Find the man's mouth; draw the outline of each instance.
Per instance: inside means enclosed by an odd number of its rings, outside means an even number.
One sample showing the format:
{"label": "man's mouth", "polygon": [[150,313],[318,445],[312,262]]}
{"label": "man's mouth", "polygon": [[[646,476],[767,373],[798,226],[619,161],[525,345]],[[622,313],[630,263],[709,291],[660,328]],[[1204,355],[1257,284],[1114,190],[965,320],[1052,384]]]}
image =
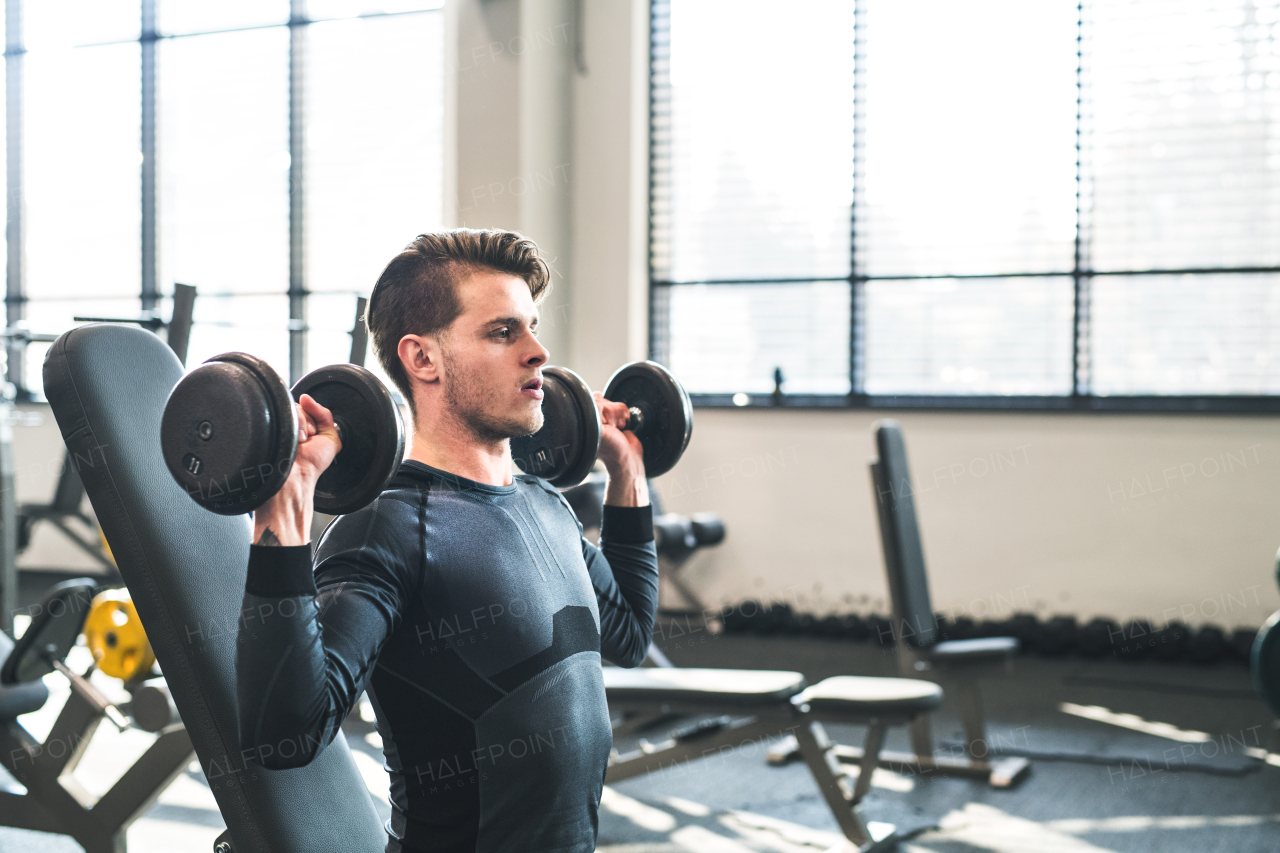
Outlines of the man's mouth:
{"label": "man's mouth", "polygon": [[542,389],[543,381],[541,377],[535,377],[521,386],[522,393],[536,400],[542,400],[544,395]]}

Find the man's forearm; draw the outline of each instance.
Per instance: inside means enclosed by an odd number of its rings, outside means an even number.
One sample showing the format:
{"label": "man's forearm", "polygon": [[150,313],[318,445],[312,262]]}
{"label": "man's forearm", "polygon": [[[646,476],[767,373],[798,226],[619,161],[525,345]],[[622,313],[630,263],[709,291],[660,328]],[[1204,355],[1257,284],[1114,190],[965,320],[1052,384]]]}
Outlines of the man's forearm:
{"label": "man's forearm", "polygon": [[636,507],[647,506],[650,502],[646,479],[642,468],[638,471],[609,471],[604,504],[612,506],[625,507]]}
{"label": "man's forearm", "polygon": [[254,513],[254,544],[266,546],[293,546],[309,544],[310,539],[310,528],[314,510],[314,482],[289,480],[280,491]]}

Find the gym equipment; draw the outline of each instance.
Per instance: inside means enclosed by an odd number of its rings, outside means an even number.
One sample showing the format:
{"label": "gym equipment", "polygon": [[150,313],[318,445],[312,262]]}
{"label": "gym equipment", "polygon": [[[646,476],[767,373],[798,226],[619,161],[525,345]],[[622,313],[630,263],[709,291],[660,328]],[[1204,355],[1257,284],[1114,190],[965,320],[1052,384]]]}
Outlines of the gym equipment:
{"label": "gym equipment", "polygon": [[693,416],[691,402],[683,387],[665,367],[653,361],[640,361],[622,366],[608,381],[604,394],[606,400],[628,405],[629,418],[625,427],[639,438],[643,446],[646,476],[653,478],[668,472],[679,460],[687,447],[693,427]]}
{"label": "gym equipment", "polygon": [[1077,650],[1083,657],[1101,657],[1109,652],[1113,652],[1116,639],[1120,637],[1122,630],[1119,625],[1110,620],[1095,617],[1079,629],[1077,640]]}
{"label": "gym equipment", "polygon": [[315,510],[331,515],[344,515],[366,506],[379,496],[397,471],[404,455],[405,433],[399,410],[383,383],[369,371],[354,364],[336,364],[312,371],[293,386],[292,393],[295,402],[307,393],[332,413],[342,440],[341,450],[330,465],[319,477],[315,489]]}
{"label": "gym equipment", "polygon": [[150,671],[155,663],[155,657],[130,596],[126,590],[112,589],[101,592],[93,599],[83,626],[83,633],[100,671],[126,682],[131,682]]}
{"label": "gym equipment", "polygon": [[911,729],[914,756],[885,756],[887,765],[926,766],[943,773],[983,778],[996,788],[1014,785],[1030,769],[1026,758],[988,759],[987,741],[978,676],[985,669],[1006,667],[1021,645],[1015,637],[1000,636],[963,640],[940,640],[929,593],[928,580],[901,425],[892,420],[879,420],[873,425],[878,455],[870,464],[873,496],[877,511],[893,613],[890,629],[902,675],[955,680],[964,729],[967,761],[935,756],[927,717],[917,717]]}
{"label": "gym equipment", "polygon": [[703,512],[685,516],[674,513],[664,513],[654,519],[656,549],[660,554],[674,558],[685,557],[698,548],[720,544],[725,539],[725,529],[723,521],[714,513]]}
{"label": "gym equipment", "polygon": [[354,325],[350,333],[352,340],[348,363],[364,368],[368,347],[368,332],[366,318],[368,298],[364,297],[357,297]]}
{"label": "gym equipment", "polygon": [[44,364],[45,392],[69,450],[86,456],[93,448],[111,448],[97,467],[81,469],[84,486],[109,541],[193,745],[229,830],[218,842],[234,853],[301,853],[319,850],[371,851],[384,849],[387,836],[341,732],[308,766],[284,772],[266,772],[240,754],[234,660],[251,536],[246,520],[206,512],[186,497],[156,453],[155,438],[160,432],[165,401],[183,374],[181,363],[158,338],[138,328],[106,324],[76,328],[59,337]]}
{"label": "gym equipment", "polygon": [[[673,766],[679,762],[700,758],[753,741],[795,732],[796,753],[804,760],[842,832],[863,853],[892,849],[898,840],[891,825],[871,823],[864,819],[860,805],[868,792],[887,728],[907,724],[940,706],[943,690],[931,682],[915,679],[835,676],[808,688],[801,673],[782,671],[604,667],[603,675],[611,716],[622,719],[614,735],[628,733],[667,715],[715,718],[698,725],[679,728],[657,743],[641,740],[638,749],[625,753],[614,752],[605,776],[608,784]],[[862,749],[832,744],[823,727],[825,722],[868,726],[868,732]],[[856,755],[859,768],[857,783],[848,787],[840,762]]]}
{"label": "gym equipment", "polygon": [[[16,644],[0,633],[0,749],[5,768],[27,789],[25,795],[0,790],[0,825],[70,835],[90,853],[125,853],[127,828],[188,765],[193,753],[191,738],[176,718],[154,728],[139,724],[139,728],[160,733],[152,745],[97,802],[70,775],[86,752],[98,724],[106,717],[122,729],[131,725],[124,715],[127,706],[114,706],[86,677],[68,668],[63,659],[74,644],[94,596],[95,581],[84,577],[53,586],[36,606],[32,622]],[[73,689],[44,742],[36,740],[16,719],[43,706],[49,695],[41,676],[56,670],[68,678]],[[139,691],[135,691],[129,707],[139,702]]]}
{"label": "gym equipment", "polygon": [[[186,364],[191,330],[193,322],[194,304],[198,292],[195,286],[175,283],[171,318],[167,321],[163,320],[159,314],[153,311],[146,311],[138,318],[123,318],[73,317],[75,322],[101,322],[135,324],[156,333],[161,329],[167,329],[166,341],[182,363]],[[56,340],[56,336],[50,336],[50,340]]]}
{"label": "gym equipment", "polygon": [[511,447],[514,461],[525,472],[542,477],[558,488],[566,488],[580,484],[590,471],[598,455],[601,436],[600,415],[589,387],[580,376],[567,368],[552,366],[543,369],[543,426],[531,436],[512,438]]}
{"label": "gym equipment", "polygon": [[1194,663],[1209,664],[1215,663],[1230,652],[1226,636],[1220,627],[1209,625],[1204,625],[1199,628],[1192,637],[1188,646],[1189,657]]}
{"label": "gym equipment", "polygon": [[232,352],[213,357],[181,379],[173,389],[165,405],[160,430],[162,454],[172,476],[198,505],[218,514],[238,515],[257,509],[281,488],[288,475],[297,451],[299,424],[287,386],[265,361],[246,353]]}
{"label": "gym equipment", "polygon": [[1229,642],[1231,654],[1234,659],[1248,663],[1252,646],[1257,634],[1256,629],[1244,628],[1237,628],[1230,635]]}
{"label": "gym equipment", "polygon": [[288,476],[297,452],[299,427],[294,402],[307,392],[333,413],[344,447],[318,480],[315,495],[315,510],[332,515],[349,513],[373,501],[394,474],[403,456],[404,432],[398,409],[383,385],[369,370],[350,364],[328,366],[306,375],[290,391],[269,364],[247,353],[232,352],[216,356],[185,376],[172,390],[165,405],[160,431],[162,454],[173,477],[196,503],[220,515],[238,515],[257,509],[281,488]]}
{"label": "gym equipment", "polygon": [[[600,419],[590,388],[575,372],[562,367],[543,368],[543,427],[534,435],[512,439],[512,457],[524,472],[543,477],[560,489],[576,486],[587,476],[599,453]],[[642,443],[647,478],[657,477],[672,469],[687,447],[693,424],[692,408],[687,393],[670,372],[655,362],[641,361],[625,365],[612,375],[604,393],[605,400],[627,404],[629,417],[624,429],[632,431]]]}

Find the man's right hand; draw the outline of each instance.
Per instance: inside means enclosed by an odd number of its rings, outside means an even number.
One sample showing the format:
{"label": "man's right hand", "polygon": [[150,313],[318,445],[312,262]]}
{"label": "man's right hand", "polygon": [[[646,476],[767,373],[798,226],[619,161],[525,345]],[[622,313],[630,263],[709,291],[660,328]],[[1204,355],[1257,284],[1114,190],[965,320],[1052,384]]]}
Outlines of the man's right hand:
{"label": "man's right hand", "polygon": [[298,451],[287,479],[282,488],[254,513],[254,545],[294,546],[308,544],[313,513],[314,491],[318,478],[331,463],[341,448],[341,439],[331,413],[305,393],[296,405],[300,427]]}

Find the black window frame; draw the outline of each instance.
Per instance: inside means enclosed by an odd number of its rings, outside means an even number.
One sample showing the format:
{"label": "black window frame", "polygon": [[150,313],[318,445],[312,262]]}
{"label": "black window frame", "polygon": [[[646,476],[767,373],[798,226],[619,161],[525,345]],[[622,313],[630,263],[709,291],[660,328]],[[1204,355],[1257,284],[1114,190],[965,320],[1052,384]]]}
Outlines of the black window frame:
{"label": "black window frame", "polygon": [[[1095,270],[1088,265],[1082,199],[1087,178],[1083,161],[1084,55],[1084,0],[1076,4],[1076,113],[1075,117],[1076,221],[1072,269],[1052,272],[948,275],[899,275],[871,276],[857,273],[857,194],[862,170],[865,82],[864,43],[866,0],[853,0],[855,28],[854,50],[854,196],[850,220],[850,276],[832,277],[675,280],[658,278],[654,269],[655,203],[659,178],[655,170],[655,152],[659,147],[659,112],[670,99],[661,97],[657,69],[670,59],[669,23],[672,0],[652,0],[650,4],[648,214],[649,329],[648,347],[651,358],[658,356],[660,330],[658,319],[659,291],[681,285],[797,284],[815,282],[848,282],[851,294],[849,372],[851,393],[844,395],[788,394],[784,393],[746,394],[746,405],[740,403],[743,393],[690,394],[696,407],[740,409],[899,409],[943,411],[973,411],[1228,414],[1280,414],[1280,395],[1096,395],[1087,390],[1090,291],[1094,278],[1116,276],[1280,273],[1280,266],[1173,269]],[[1071,277],[1073,294],[1071,394],[1065,395],[1021,396],[985,395],[875,395],[862,392],[863,293],[866,282],[881,280],[901,281]]]}

